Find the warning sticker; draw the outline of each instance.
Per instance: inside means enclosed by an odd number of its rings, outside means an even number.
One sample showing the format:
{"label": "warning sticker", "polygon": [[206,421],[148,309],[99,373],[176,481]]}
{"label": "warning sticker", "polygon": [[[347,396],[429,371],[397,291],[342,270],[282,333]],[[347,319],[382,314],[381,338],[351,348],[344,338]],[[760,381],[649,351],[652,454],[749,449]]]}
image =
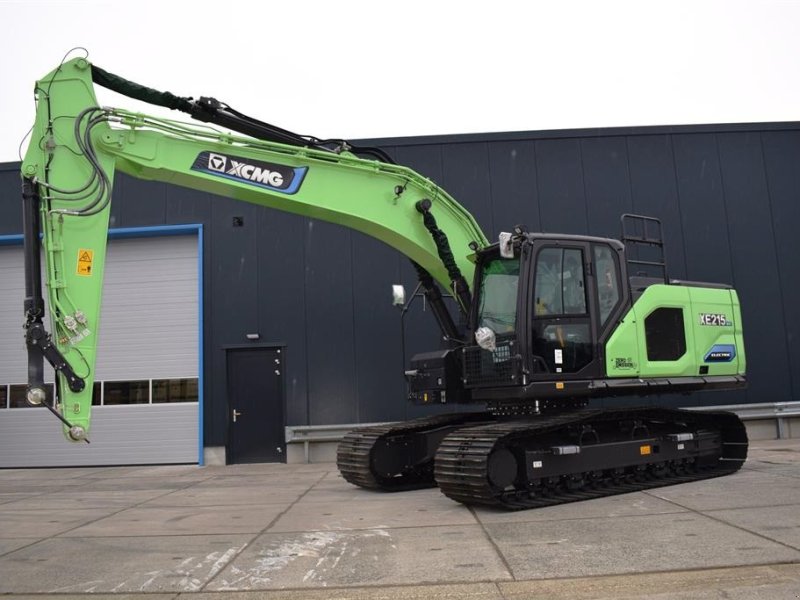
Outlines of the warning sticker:
{"label": "warning sticker", "polygon": [[83,249],[78,250],[77,275],[88,276],[92,275],[93,250]]}

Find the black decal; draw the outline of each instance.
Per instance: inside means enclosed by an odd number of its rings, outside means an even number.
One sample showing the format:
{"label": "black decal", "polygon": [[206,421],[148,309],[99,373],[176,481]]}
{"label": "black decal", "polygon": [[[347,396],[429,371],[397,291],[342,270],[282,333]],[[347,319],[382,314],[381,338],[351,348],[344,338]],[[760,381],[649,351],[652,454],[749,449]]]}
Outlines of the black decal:
{"label": "black decal", "polygon": [[192,170],[226,178],[289,194],[293,194],[298,190],[307,171],[308,167],[293,167],[246,158],[208,151],[200,152],[191,167]]}
{"label": "black decal", "polygon": [[633,358],[614,358],[614,365],[616,369],[635,369],[635,364],[632,359]]}
{"label": "black decal", "polygon": [[725,314],[713,314],[703,313],[699,315],[699,321],[700,325],[709,326],[730,326],[734,324],[729,320]]}

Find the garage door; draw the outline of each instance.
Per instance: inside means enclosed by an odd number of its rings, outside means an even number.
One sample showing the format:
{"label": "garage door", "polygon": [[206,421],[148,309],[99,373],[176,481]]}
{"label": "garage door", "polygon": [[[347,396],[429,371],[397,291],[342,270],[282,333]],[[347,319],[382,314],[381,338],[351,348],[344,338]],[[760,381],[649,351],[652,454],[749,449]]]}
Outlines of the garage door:
{"label": "garage door", "polygon": [[[64,439],[59,421],[43,407],[29,407],[24,400],[27,368],[22,326],[24,289],[23,255],[21,244],[0,246],[0,436],[0,467],[198,463],[200,443],[199,344],[199,281],[197,228],[176,230],[185,234],[150,237],[128,237],[136,232],[126,231],[124,237],[112,235],[109,240],[95,380],[90,444],[71,444]],[[54,381],[53,371],[47,366],[46,381]]]}

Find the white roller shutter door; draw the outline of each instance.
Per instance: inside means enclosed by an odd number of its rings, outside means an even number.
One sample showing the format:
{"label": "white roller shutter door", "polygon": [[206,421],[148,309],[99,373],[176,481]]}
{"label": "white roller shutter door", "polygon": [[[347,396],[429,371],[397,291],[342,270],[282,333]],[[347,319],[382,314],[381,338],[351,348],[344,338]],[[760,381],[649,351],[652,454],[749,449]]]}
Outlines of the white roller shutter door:
{"label": "white roller shutter door", "polygon": [[[197,383],[199,358],[198,235],[175,235],[163,237],[111,239],[108,248],[95,380],[104,382],[106,389],[134,382],[148,394],[143,403],[94,406],[90,444],[73,444],[64,439],[59,421],[43,408],[0,408],[0,467],[185,463],[197,462],[199,454],[198,402],[152,403],[150,392],[154,382],[163,389],[170,387],[165,381]],[[23,253],[20,245],[0,247],[0,387],[25,384],[27,368],[22,326],[24,289]],[[46,380],[53,381],[52,370],[47,367]]]}

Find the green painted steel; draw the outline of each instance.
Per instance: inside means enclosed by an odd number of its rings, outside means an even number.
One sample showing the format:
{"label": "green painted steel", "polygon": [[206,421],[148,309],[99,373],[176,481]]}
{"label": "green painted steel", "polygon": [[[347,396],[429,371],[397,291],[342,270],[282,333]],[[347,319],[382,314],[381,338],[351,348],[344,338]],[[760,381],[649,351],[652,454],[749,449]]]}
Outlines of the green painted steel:
{"label": "green painted steel", "polygon": [[[673,377],[707,375],[745,375],[746,360],[740,307],[735,290],[659,284],[648,287],[623,318],[606,345],[606,368],[608,377]],[[675,309],[681,311],[685,351],[673,360],[654,360],[648,354],[647,320],[659,309]],[[652,346],[669,334],[656,330],[649,333]],[[716,357],[711,355],[716,349]],[[705,373],[700,372],[702,366]]]}
{"label": "green painted steel", "polygon": [[[374,161],[366,161],[349,154],[334,154],[229,136],[230,143],[215,140],[201,141],[171,137],[157,131],[129,130],[108,131],[100,138],[98,146],[114,157],[118,168],[138,178],[163,181],[346,226],[381,240],[423,266],[441,284],[448,290],[450,282],[447,272],[438,255],[430,234],[423,226],[422,216],[415,208],[415,203],[424,198],[432,199],[431,211],[442,230],[446,231],[456,262],[467,281],[472,281],[474,265],[468,258],[472,253],[468,245],[475,241],[481,248],[489,243],[470,214],[438,186],[408,168]],[[298,191],[292,194],[274,192],[259,186],[213,173],[193,169],[202,151],[252,161],[265,161],[295,170],[306,169]],[[133,123],[134,116],[125,114],[124,123]],[[396,186],[405,187],[398,197]]]}
{"label": "green painted steel", "polygon": [[[280,144],[231,134],[203,125],[182,123],[119,110],[93,111],[78,125],[82,137],[90,120],[97,118],[89,133],[92,150],[108,181],[107,193],[100,196],[92,186],[75,194],[64,192],[81,189],[95,171],[75,137],[75,122],[84,110],[97,106],[90,65],[85,59],[74,59],[60,66],[37,83],[38,112],[22,168],[23,176],[36,178],[43,199],[42,216],[52,331],[56,345],[78,375],[85,378],[86,388],[82,393],[72,393],[59,376],[61,409],[65,417],[88,432],[109,212],[110,190],[116,168],[138,178],[158,180],[343,225],[379,239],[420,264],[447,290],[451,281],[415,204],[424,197],[432,201],[431,213],[448,236],[455,260],[467,282],[472,280],[474,268],[469,245],[487,246],[487,239],[471,215],[440,187],[407,167],[361,159],[348,152],[335,153]],[[95,214],[80,216],[71,213],[82,211]]]}
{"label": "green painted steel", "polygon": [[[45,260],[44,280],[47,287],[53,340],[77,375],[84,378],[86,385],[80,394],[70,391],[61,375],[57,376],[61,412],[72,424],[89,431],[104,266],[108,226],[109,206],[94,215],[81,217],[63,213],[88,204],[91,197],[79,198],[93,188],[74,194],[59,193],[54,188],[65,190],[79,190],[91,177],[93,170],[78,146],[74,134],[75,117],[88,107],[96,106],[88,62],[77,60],[63,65],[37,83],[36,92],[38,101],[36,118],[22,170],[24,176],[37,178],[42,199],[41,211]],[[100,155],[99,159],[111,181],[114,171],[114,157]],[[65,436],[71,440],[65,426]]]}

